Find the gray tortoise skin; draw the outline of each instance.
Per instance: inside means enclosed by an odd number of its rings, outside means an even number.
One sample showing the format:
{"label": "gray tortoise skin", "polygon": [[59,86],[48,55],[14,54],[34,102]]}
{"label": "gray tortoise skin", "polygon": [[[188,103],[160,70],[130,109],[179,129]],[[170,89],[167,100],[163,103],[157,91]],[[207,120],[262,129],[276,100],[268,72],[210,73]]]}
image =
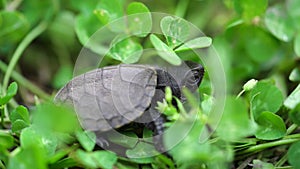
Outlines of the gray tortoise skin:
{"label": "gray tortoise skin", "polygon": [[[201,82],[204,72],[204,68],[199,64],[189,61],[184,62],[189,68],[184,72],[184,77],[180,77],[180,80],[176,80],[172,75],[162,68],[147,65],[129,64],[123,64],[115,66],[110,66],[93,70],[78,76],[74,78],[61,89],[60,89],[55,97],[55,101],[65,103],[73,106],[76,112],[82,127],[86,130],[93,131],[97,133],[106,132],[113,129],[117,129],[132,122],[142,123],[153,131],[154,135],[161,135],[163,132],[163,127],[164,117],[155,109],[157,101],[163,101],[165,94],[165,87],[169,86],[174,96],[181,99],[182,103],[185,100],[181,92],[182,87],[186,87],[193,92],[197,89]],[[154,145],[158,151],[163,152],[162,137],[154,137]],[[98,143],[103,146],[103,140],[99,138]]]}

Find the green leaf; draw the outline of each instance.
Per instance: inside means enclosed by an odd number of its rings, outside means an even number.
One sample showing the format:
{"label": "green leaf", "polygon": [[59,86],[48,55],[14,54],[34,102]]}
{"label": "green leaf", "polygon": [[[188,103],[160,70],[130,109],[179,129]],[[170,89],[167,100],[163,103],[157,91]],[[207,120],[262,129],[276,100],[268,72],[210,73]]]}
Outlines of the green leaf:
{"label": "green leaf", "polygon": [[298,33],[295,38],[294,43],[294,50],[297,56],[300,57],[300,33]]}
{"label": "green leaf", "polygon": [[257,118],[256,121],[258,125],[259,126],[257,131],[255,134],[256,138],[264,140],[273,140],[281,138],[286,135],[286,127],[284,122],[282,118],[279,116],[271,112],[265,111],[266,112],[262,112]]}
{"label": "green leaf", "polygon": [[123,132],[121,133],[112,133],[108,135],[108,137],[109,141],[110,141],[119,145],[123,146],[127,148],[131,148],[135,147],[138,141],[138,137],[135,133],[131,132]]}
{"label": "green leaf", "polygon": [[65,66],[61,66],[58,70],[54,76],[53,81],[53,83],[52,81],[54,87],[58,89],[62,87],[66,84],[67,84],[67,82],[71,80],[73,75],[73,67],[70,65],[63,65]]}
{"label": "green leaf", "polygon": [[300,81],[300,68],[294,68],[290,74],[289,76],[289,80],[295,82]]}
{"label": "green leaf", "polygon": [[78,131],[77,133],[76,131],[76,136],[79,142],[83,148],[87,151],[92,151],[94,149],[96,142],[96,136],[94,132],[88,131]]}
{"label": "green leaf", "polygon": [[137,62],[140,58],[142,54],[143,50],[143,47],[138,43],[129,38],[127,38],[113,44],[109,54],[110,54],[111,57],[117,60],[119,60],[123,62],[128,64]]}
{"label": "green leaf", "polygon": [[288,161],[295,169],[300,168],[300,162],[299,158],[300,154],[300,141],[299,141],[295,143],[290,146],[287,154],[288,156]]}
{"label": "green leaf", "polygon": [[[269,33],[262,29],[255,26],[249,26],[245,28],[245,34],[244,32],[245,47],[246,51],[253,60],[259,63],[263,63],[273,58],[274,58],[279,46],[278,45],[277,41]],[[260,50],[263,49],[265,50]]]}
{"label": "green leaf", "polygon": [[152,20],[151,15],[149,10],[143,3],[139,2],[133,2],[129,4],[127,8],[128,28],[129,32],[134,35],[143,37],[147,35],[150,31],[151,33],[152,25]]}
{"label": "green leaf", "polygon": [[260,16],[265,13],[265,11],[267,8],[268,4],[268,0],[259,0],[255,1],[251,0],[234,0],[234,5],[235,9],[246,21],[250,21],[255,17]]}
{"label": "green leaf", "polygon": [[169,16],[165,16],[161,21],[160,26],[163,33],[166,38],[168,45],[172,48],[174,48],[179,45],[186,41],[189,35],[189,26],[187,22],[180,18],[176,18]]}
{"label": "green leaf", "polygon": [[18,43],[24,36],[28,31],[29,29],[29,24],[25,17],[20,13],[16,11],[1,11],[0,14],[0,51],[4,51],[12,47]]}
{"label": "green leaf", "polygon": [[32,118],[33,124],[37,126],[42,129],[48,130],[53,132],[68,133],[72,133],[78,130],[80,127],[76,114],[70,107],[67,107],[63,105],[56,105],[52,102],[44,102],[46,103],[39,104],[32,112],[33,116]]}
{"label": "green leaf", "polygon": [[29,21],[32,27],[33,26],[35,25],[42,20],[50,20],[58,9],[58,0],[42,0],[44,1],[36,0],[32,0],[28,1],[24,1],[20,6],[20,11],[22,11],[22,12]]}
{"label": "green leaf", "polygon": [[283,97],[281,92],[277,87],[272,84],[268,82],[259,81],[252,91],[251,92],[251,107],[250,105],[251,112],[255,120],[262,112],[267,111],[274,112],[274,113],[278,111],[281,106],[283,101]]}
{"label": "green leaf", "polygon": [[293,92],[288,96],[284,102],[284,106],[285,106],[290,109],[294,109],[299,103],[300,105],[300,83]]}
{"label": "green leaf", "polygon": [[144,164],[153,162],[154,159],[152,157],[153,155],[158,154],[158,153],[152,144],[151,144],[144,142],[138,142],[136,146],[132,149],[130,149],[126,151],[126,155],[133,160],[139,163],[140,163]]}
{"label": "green leaf", "polygon": [[298,104],[294,109],[289,112],[289,117],[292,121],[294,123],[298,125],[299,127],[300,125],[300,104]]}
{"label": "green leaf", "polygon": [[29,148],[33,146],[39,147],[39,149],[43,149],[46,155],[49,157],[53,155],[54,155],[56,149],[58,145],[58,141],[54,134],[54,133],[42,129],[37,126],[33,125],[31,126],[26,128],[22,130],[20,137],[21,147],[27,149],[25,148]]}
{"label": "green leaf", "polygon": [[274,165],[273,164],[264,162],[260,160],[253,160],[253,169],[275,169]]}
{"label": "green leaf", "polygon": [[110,22],[118,18],[123,16],[123,9],[122,5],[123,5],[121,0],[103,0],[102,2],[101,0],[97,7],[97,9],[100,9],[107,13],[109,17],[109,22]]}
{"label": "green leaf", "polygon": [[300,29],[300,21],[299,23],[300,17],[300,10],[299,12],[300,1],[298,0],[286,0],[288,1],[284,1],[286,2],[287,10],[287,11],[289,15],[293,20],[294,21],[294,25],[296,26],[299,31]]}
{"label": "green leaf", "polygon": [[181,64],[181,60],[174,51],[158,38],[156,35],[152,34],[151,33],[150,38],[151,42],[157,51],[158,53],[158,55],[171,64],[175,65],[179,65]]}
{"label": "green leaf", "polygon": [[12,123],[16,121],[17,120],[23,120],[26,124],[30,124],[29,112],[28,112],[27,108],[21,105],[19,106],[11,112],[10,116],[9,116]]}
{"label": "green leaf", "polygon": [[[85,45],[89,40],[92,35],[98,30],[102,27],[104,26],[104,24],[100,22],[96,15],[95,15],[92,13],[88,14],[90,15],[79,15],[76,17],[75,26],[75,31],[82,45]],[[88,25],[90,26],[87,26]]]}
{"label": "green leaf", "polygon": [[226,101],[224,111],[220,122],[218,126],[217,131],[218,135],[225,140],[235,140],[244,137],[249,136],[255,132],[256,128],[255,124],[251,121],[249,116],[248,115],[247,107],[243,101],[239,99],[235,99],[234,97],[228,97]]}
{"label": "green leaf", "polygon": [[16,154],[11,157],[8,164],[8,169],[17,169],[15,168],[22,169],[28,169],[26,168],[35,169],[44,169],[48,168],[47,165],[47,161],[45,157],[44,151],[37,145],[34,145],[34,144],[29,147],[23,148]]}
{"label": "green leaf", "polygon": [[113,153],[108,151],[103,151],[85,152],[79,148],[76,152],[77,161],[78,159],[85,167],[90,168],[99,168],[108,169],[112,169],[117,160],[117,158],[116,154]]}
{"label": "green leaf", "polygon": [[212,39],[209,37],[198,37],[200,38],[196,38],[189,41],[185,43],[176,49],[175,50],[176,52],[180,51],[191,50],[191,49],[204,48],[211,46],[212,42]]}
{"label": "green leaf", "polygon": [[16,95],[18,88],[18,86],[16,82],[14,82],[10,84],[8,88],[5,96],[4,97],[0,97],[0,105],[2,105],[7,104],[12,97]]}
{"label": "green leaf", "polygon": [[12,97],[16,95],[18,88],[18,86],[16,82],[14,82],[10,84],[7,90],[7,91],[6,95]]}
{"label": "green leaf", "polygon": [[279,4],[268,9],[265,16],[265,23],[270,32],[276,37],[281,40],[285,42],[289,42],[293,37],[295,32],[294,30],[293,21],[287,14],[285,7],[281,4]]}
{"label": "green leaf", "polygon": [[23,120],[19,119],[18,119],[12,123],[12,127],[11,129],[13,133],[20,133],[24,128],[29,127],[29,124]]}
{"label": "green leaf", "polygon": [[8,133],[6,133],[2,131],[0,131],[0,153],[2,149],[7,149],[12,147],[13,145],[14,147],[14,137]]}

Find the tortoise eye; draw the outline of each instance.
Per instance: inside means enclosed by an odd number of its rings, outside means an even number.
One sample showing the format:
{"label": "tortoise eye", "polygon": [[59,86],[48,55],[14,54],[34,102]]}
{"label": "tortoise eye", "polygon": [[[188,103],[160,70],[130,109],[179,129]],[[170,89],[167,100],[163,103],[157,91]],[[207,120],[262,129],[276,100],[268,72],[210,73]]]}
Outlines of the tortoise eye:
{"label": "tortoise eye", "polygon": [[193,70],[189,72],[188,73],[186,81],[188,84],[196,85],[198,84],[200,79],[201,79],[200,74],[198,71],[194,70]]}

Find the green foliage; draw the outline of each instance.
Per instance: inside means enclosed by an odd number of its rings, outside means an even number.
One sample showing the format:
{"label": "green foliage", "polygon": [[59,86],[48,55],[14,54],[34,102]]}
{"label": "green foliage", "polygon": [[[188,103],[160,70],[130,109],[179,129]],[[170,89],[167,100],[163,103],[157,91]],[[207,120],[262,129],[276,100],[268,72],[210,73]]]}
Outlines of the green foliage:
{"label": "green foliage", "polygon": [[281,91],[275,86],[270,82],[258,82],[257,84],[251,92],[251,114],[252,112],[254,118],[257,119],[260,115],[261,113],[265,111],[269,111],[275,113],[277,112],[282,105],[283,99],[283,97]]}
{"label": "green foliage", "polygon": [[263,112],[258,116],[256,121],[259,127],[257,132],[255,134],[256,138],[258,138],[262,140],[273,140],[281,138],[286,134],[286,127],[282,118],[279,116],[271,112],[266,111],[264,112]]}
{"label": "green foliage", "polygon": [[288,160],[291,165],[295,168],[299,168],[300,167],[299,156],[300,152],[299,150],[300,142],[295,142],[297,143],[292,144],[289,149],[287,155],[288,153]]}
{"label": "green foliage", "polygon": [[[258,169],[291,168],[300,168],[299,158],[300,146],[299,128],[300,124],[300,71],[299,67],[300,45],[300,0],[275,1],[261,0],[190,1],[182,0],[176,1],[172,0],[139,2],[124,0],[80,0],[72,1],[44,0],[1,0],[0,5],[0,89],[0,167],[9,169],[22,168],[44,169],[49,168],[132,168],[192,168],[209,169],[244,168],[248,165]],[[101,66],[111,65],[119,63],[136,63],[143,59],[145,49],[152,48],[161,58],[171,64],[178,65],[184,60],[200,61],[194,51],[204,51],[202,62],[206,72],[198,92],[192,93],[184,90],[183,95],[187,97],[187,102],[181,103],[179,98],[173,97],[171,89],[166,87],[165,100],[159,102],[157,108],[166,118],[164,125],[169,130],[163,138],[165,147],[170,149],[167,155],[163,154],[147,158],[148,153],[158,154],[150,138],[154,132],[145,128],[131,132],[132,126],[122,132],[123,136],[109,135],[108,141],[124,148],[127,158],[121,157],[114,153],[100,148],[96,143],[97,136],[92,131],[83,131],[73,110],[58,104],[53,104],[52,99],[46,92],[60,88],[72,78],[73,64],[83,46],[98,55],[105,56]],[[207,64],[213,57],[209,54],[213,51],[212,44],[216,50],[224,67],[227,84],[211,84],[212,72],[218,68]],[[216,122],[217,117],[212,116],[217,101],[215,95],[226,93],[217,93],[216,85],[225,85],[227,90],[222,117]],[[150,13],[155,11],[179,15],[161,17],[159,21]],[[192,31],[194,27],[200,28],[206,35],[194,35]],[[200,95],[199,102],[193,95]],[[96,34],[102,31],[102,37]],[[11,79],[16,81],[8,85]]]}

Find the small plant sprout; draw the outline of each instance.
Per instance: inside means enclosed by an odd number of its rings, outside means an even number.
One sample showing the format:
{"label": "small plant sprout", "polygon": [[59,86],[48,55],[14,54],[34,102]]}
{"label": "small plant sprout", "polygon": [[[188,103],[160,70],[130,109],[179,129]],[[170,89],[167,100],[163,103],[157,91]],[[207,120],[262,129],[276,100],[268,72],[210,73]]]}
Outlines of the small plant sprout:
{"label": "small plant sprout", "polygon": [[248,81],[243,85],[243,90],[238,94],[237,98],[238,98],[245,92],[252,90],[256,85],[258,81],[259,80],[253,79],[252,79]]}

